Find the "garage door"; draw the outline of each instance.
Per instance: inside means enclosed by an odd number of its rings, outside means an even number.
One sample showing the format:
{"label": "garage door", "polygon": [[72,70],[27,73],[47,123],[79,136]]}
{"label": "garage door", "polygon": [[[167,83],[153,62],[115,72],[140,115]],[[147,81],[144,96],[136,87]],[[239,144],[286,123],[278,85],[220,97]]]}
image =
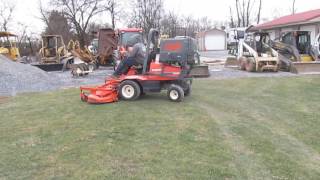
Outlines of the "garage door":
{"label": "garage door", "polygon": [[224,34],[209,34],[205,36],[205,44],[206,50],[210,51],[211,50],[225,50],[226,46],[225,47],[226,42],[226,38]]}

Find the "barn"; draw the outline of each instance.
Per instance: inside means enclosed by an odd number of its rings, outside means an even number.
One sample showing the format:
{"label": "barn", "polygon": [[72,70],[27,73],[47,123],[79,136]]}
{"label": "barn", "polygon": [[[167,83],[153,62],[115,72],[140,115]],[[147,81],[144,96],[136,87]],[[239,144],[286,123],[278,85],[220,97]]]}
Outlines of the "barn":
{"label": "barn", "polygon": [[226,50],[227,46],[227,36],[225,31],[217,29],[212,29],[210,30],[198,33],[197,36],[197,40],[198,46],[200,51],[213,51],[222,50]]}
{"label": "barn", "polygon": [[278,18],[268,22],[261,24],[258,25],[253,28],[253,30],[261,30],[266,31],[270,33],[271,39],[275,39],[281,36],[282,33],[288,31],[297,30],[306,31],[310,31],[311,33],[311,42],[313,45],[315,41],[317,36],[320,32],[320,9],[316,9],[318,10],[313,10],[294,14]]}

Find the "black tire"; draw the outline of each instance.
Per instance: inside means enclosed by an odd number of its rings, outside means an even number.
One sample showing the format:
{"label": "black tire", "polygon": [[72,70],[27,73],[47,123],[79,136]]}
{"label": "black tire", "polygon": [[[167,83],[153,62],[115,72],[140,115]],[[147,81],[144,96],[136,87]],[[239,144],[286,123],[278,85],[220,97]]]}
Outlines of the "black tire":
{"label": "black tire", "polygon": [[254,60],[248,59],[246,64],[245,68],[247,72],[255,72],[256,71],[256,67],[254,62],[252,61]]}
{"label": "black tire", "polygon": [[[85,70],[85,71],[89,71],[89,64],[84,63],[83,65]],[[90,73],[86,73],[83,75],[88,75]]]}
{"label": "black tire", "polygon": [[93,71],[97,69],[97,68],[95,63],[90,63],[88,64],[88,68],[91,72],[91,69]]}
{"label": "black tire", "polygon": [[93,68],[93,70],[97,70],[99,68],[98,63],[97,61],[90,63]]}
{"label": "black tire", "polygon": [[81,68],[77,66],[75,67],[73,67],[71,72],[74,78],[75,77],[79,77],[81,75],[77,73],[79,68],[81,72]]}
{"label": "black tire", "polygon": [[[85,68],[83,64],[79,64],[77,65],[78,67],[82,72],[85,71]],[[79,74],[77,75],[79,76],[83,76],[85,74],[81,73]]]}
{"label": "black tire", "polygon": [[239,63],[240,65],[240,70],[246,70],[246,58],[240,58],[239,62],[240,61]]}
{"label": "black tire", "polygon": [[187,89],[184,90],[184,96],[190,96],[192,91],[191,86],[189,83],[187,86]]}
{"label": "black tire", "polygon": [[179,102],[183,101],[184,97],[184,92],[182,87],[181,86],[174,84],[172,84],[168,87],[167,92],[167,96],[169,99],[170,100],[174,102]]}
{"label": "black tire", "polygon": [[141,89],[138,83],[134,81],[130,80],[124,80],[126,81],[121,82],[119,88],[118,93],[121,99],[131,101],[135,100],[139,98],[141,94]]}

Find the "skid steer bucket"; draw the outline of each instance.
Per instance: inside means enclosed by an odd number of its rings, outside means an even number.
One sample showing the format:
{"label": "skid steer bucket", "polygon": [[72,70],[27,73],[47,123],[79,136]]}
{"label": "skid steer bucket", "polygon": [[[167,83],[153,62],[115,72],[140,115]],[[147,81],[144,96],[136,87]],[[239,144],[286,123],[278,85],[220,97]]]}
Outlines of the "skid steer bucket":
{"label": "skid steer bucket", "polygon": [[62,71],[63,67],[64,64],[56,63],[58,64],[32,64],[32,65],[41,69],[45,71]]}
{"label": "skid steer bucket", "polygon": [[294,62],[292,63],[291,72],[297,74],[320,74],[320,61],[315,61],[317,62]]}
{"label": "skid steer bucket", "polygon": [[196,65],[195,67],[194,65],[191,71],[190,74],[192,77],[208,77],[210,76],[209,67],[208,65]]}
{"label": "skid steer bucket", "polygon": [[236,57],[228,57],[225,63],[225,67],[230,68],[239,68],[239,63]]}

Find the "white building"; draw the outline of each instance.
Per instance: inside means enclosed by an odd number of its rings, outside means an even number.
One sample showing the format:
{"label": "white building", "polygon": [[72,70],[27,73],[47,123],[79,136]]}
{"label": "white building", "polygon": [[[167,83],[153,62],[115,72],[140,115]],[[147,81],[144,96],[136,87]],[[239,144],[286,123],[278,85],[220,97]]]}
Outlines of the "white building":
{"label": "white building", "polygon": [[213,51],[222,50],[226,50],[227,46],[227,35],[225,31],[217,29],[212,29],[210,30],[198,33],[196,40],[197,39],[198,46],[200,51]]}
{"label": "white building", "polygon": [[270,33],[271,39],[275,39],[281,36],[281,34],[287,31],[297,30],[306,31],[310,31],[311,33],[311,42],[313,45],[315,41],[317,36],[320,32],[320,9],[316,9],[318,10],[313,10],[309,11],[286,16],[278,18],[266,23],[260,24],[254,27],[253,30],[261,30],[266,31]]}

